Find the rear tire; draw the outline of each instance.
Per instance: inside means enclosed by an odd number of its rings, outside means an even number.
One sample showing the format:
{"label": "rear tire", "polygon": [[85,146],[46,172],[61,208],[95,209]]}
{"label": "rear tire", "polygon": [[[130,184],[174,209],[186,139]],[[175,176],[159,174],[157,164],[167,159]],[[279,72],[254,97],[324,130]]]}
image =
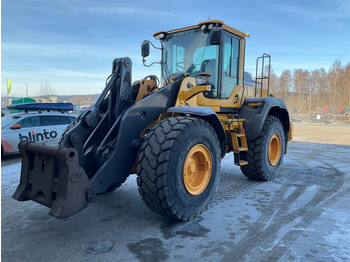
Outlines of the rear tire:
{"label": "rear tire", "polygon": [[155,125],[146,136],[139,152],[137,170],[139,192],[143,200],[150,209],[162,215],[172,219],[185,221],[193,219],[198,215],[207,207],[215,192],[219,181],[221,159],[219,149],[220,148],[218,139],[214,130],[206,121],[197,118],[187,117],[170,117]]}
{"label": "rear tire", "polygon": [[252,140],[248,140],[248,164],[241,167],[243,174],[248,177],[255,180],[266,181],[271,180],[276,177],[279,173],[283,162],[284,153],[285,149],[285,136],[282,124],[280,120],[276,117],[272,116],[267,116],[265,122],[261,131],[259,135],[256,139]]}

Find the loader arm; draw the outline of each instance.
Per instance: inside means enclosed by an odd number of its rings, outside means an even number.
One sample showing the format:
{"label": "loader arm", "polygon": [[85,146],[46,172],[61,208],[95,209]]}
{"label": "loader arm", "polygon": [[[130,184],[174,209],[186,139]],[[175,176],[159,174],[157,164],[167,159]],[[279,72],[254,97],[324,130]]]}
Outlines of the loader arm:
{"label": "loader arm", "polygon": [[179,88],[182,80],[180,79],[162,88],[156,92],[135,103],[140,84],[131,85],[131,60],[127,58],[114,59],[112,74],[108,83],[96,103],[78,117],[77,121],[67,128],[61,139],[59,148],[24,142],[20,144],[22,159],[22,166],[20,183],[12,198],[21,201],[31,200],[51,208],[49,215],[59,218],[69,217],[81,211],[95,198],[95,194],[108,191],[125,180],[129,174],[137,156],[140,135],[147,126],[158,118],[160,114],[175,104]]}
{"label": "loader arm", "polygon": [[[84,156],[85,150],[86,152],[87,141],[92,140],[94,144],[100,144],[103,138],[115,124],[118,118],[125,106],[125,95],[130,92],[131,86],[131,68],[132,64],[130,59],[126,57],[127,58],[118,58],[113,61],[112,73],[108,82],[95,104],[91,105],[88,109],[79,116],[76,122],[66,130],[61,139],[60,146],[75,148],[78,152],[79,158],[79,164],[86,170],[87,168]],[[94,134],[98,133],[99,139]]]}

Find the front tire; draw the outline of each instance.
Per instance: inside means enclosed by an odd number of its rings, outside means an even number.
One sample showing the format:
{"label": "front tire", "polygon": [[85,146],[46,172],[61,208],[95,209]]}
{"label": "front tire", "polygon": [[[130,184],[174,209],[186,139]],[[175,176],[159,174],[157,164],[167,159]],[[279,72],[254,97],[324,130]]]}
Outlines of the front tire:
{"label": "front tire", "polygon": [[283,127],[281,121],[277,117],[271,116],[267,116],[262,129],[259,135],[256,139],[252,140],[248,140],[248,165],[241,166],[241,170],[245,176],[255,180],[266,181],[271,180],[276,177],[279,173],[282,165],[285,149],[285,135]]}
{"label": "front tire", "polygon": [[139,192],[143,200],[150,209],[162,215],[172,219],[186,221],[194,218],[201,213],[207,207],[215,192],[219,181],[221,156],[219,149],[220,147],[218,139],[214,130],[206,121],[196,118],[188,117],[170,117],[155,125],[146,136],[139,153],[137,171]]}

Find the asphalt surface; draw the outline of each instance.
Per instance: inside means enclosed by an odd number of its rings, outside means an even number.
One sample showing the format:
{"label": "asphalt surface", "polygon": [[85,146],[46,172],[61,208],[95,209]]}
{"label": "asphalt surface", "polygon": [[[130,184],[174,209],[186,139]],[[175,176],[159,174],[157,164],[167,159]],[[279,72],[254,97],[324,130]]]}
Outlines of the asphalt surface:
{"label": "asphalt surface", "polygon": [[19,179],[20,164],[16,163],[6,164],[16,158],[2,161],[2,217],[1,222],[2,230],[1,253],[2,261],[328,261],[350,261],[350,146],[297,142],[290,142],[288,152],[285,157],[281,175],[273,181],[265,182],[258,182],[247,179],[241,173],[239,168],[233,165],[233,158],[230,154],[222,160],[221,180],[216,194],[208,210],[195,220],[188,222],[172,222],[148,210],[138,194],[135,175],[130,176],[126,183],[114,192],[99,196],[95,202],[82,212],[68,219],[60,220],[48,216],[48,209],[33,202],[17,202],[11,198]]}

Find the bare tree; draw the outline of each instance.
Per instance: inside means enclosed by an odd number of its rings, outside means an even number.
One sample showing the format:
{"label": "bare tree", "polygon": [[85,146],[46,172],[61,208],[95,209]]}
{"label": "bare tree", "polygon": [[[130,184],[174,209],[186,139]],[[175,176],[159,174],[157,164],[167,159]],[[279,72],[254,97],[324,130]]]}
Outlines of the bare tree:
{"label": "bare tree", "polygon": [[344,71],[339,60],[338,60],[334,62],[334,63],[328,74],[328,84],[330,88],[329,96],[330,98],[330,106],[339,106],[341,99],[342,90],[340,85],[340,81],[344,73]]}
{"label": "bare tree", "polygon": [[279,91],[278,77],[271,68],[270,75],[270,82],[269,84],[270,92],[279,95],[280,91],[279,93],[280,89]]}
{"label": "bare tree", "polygon": [[[310,93],[308,92],[309,86],[309,73],[307,70],[297,69],[294,72],[294,90],[296,91],[297,95],[297,97],[305,101],[308,99],[307,96]],[[304,102],[304,108],[300,108],[298,109],[305,110],[306,110],[305,105],[306,105]]]}
{"label": "bare tree", "polygon": [[48,100],[51,95],[52,97],[55,93],[55,92],[51,86],[51,84],[46,80],[42,83],[41,84],[39,89],[39,93],[38,95],[42,98],[46,100]]}
{"label": "bare tree", "polygon": [[302,81],[302,76],[303,70],[301,69],[295,69],[293,75],[293,80],[294,80],[293,82],[294,90],[298,96],[299,98],[301,95],[301,90],[303,79]]}
{"label": "bare tree", "polygon": [[287,96],[290,91],[291,91],[292,85],[292,75],[291,71],[287,70],[283,71],[279,79],[279,84],[282,94],[283,94],[282,97],[286,102],[287,100]]}
{"label": "bare tree", "polygon": [[81,96],[77,96],[70,98],[67,102],[73,103],[73,104],[77,106],[81,106],[83,102],[84,101],[86,100],[85,97]]}
{"label": "bare tree", "polygon": [[[314,110],[315,108],[316,103],[318,108],[319,104],[319,98],[320,80],[320,70],[315,70],[310,73],[309,89],[308,108],[308,112],[311,112],[312,106]],[[316,100],[315,98],[316,95]]]}
{"label": "bare tree", "polygon": [[350,63],[344,66],[343,67],[338,59],[327,72],[324,68],[316,69],[312,71],[309,71],[301,69],[295,69],[293,73],[288,70],[283,71],[280,77],[277,77],[278,82],[278,86],[273,86],[275,94],[283,98],[290,107],[299,109],[305,112],[309,112],[326,107],[350,107]]}
{"label": "bare tree", "polygon": [[340,106],[349,107],[350,107],[350,63],[349,63],[345,66],[340,82],[341,97]]}

